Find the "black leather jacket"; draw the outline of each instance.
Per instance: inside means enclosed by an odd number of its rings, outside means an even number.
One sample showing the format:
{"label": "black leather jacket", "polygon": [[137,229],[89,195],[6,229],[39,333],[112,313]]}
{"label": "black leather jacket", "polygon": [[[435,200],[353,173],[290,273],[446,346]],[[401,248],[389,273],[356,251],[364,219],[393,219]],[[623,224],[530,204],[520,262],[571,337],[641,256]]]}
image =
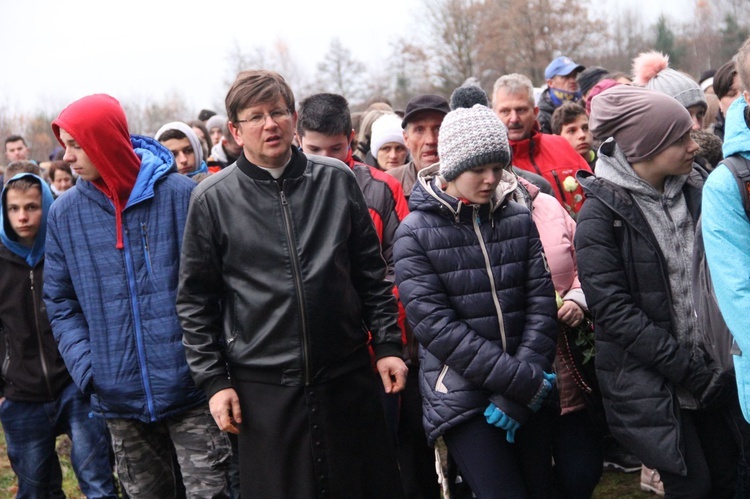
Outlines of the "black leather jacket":
{"label": "black leather jacket", "polygon": [[235,378],[285,385],[308,385],[335,377],[371,362],[367,347],[371,342],[376,358],[401,355],[401,338],[392,286],[385,278],[386,267],[364,197],[349,167],[338,161],[293,151],[292,160],[278,181],[241,156],[236,163],[202,182],[194,192],[185,229],[180,269],[177,308],[185,335],[186,356],[195,381],[209,396],[231,386],[226,366]]}

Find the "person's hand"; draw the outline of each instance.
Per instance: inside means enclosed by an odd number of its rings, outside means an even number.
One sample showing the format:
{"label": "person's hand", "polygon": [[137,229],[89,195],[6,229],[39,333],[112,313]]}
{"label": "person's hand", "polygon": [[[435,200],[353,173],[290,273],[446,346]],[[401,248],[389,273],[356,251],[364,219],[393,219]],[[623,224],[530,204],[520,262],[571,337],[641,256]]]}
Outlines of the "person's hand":
{"label": "person's hand", "polygon": [[218,427],[223,431],[235,434],[239,434],[239,429],[237,425],[242,422],[242,418],[239,400],[236,391],[232,388],[227,388],[215,393],[209,400],[209,405],[210,411]]}
{"label": "person's hand", "polygon": [[408,368],[401,358],[394,356],[380,358],[376,363],[376,368],[381,377],[384,387],[386,393],[397,393],[401,391],[405,388]]}
{"label": "person's hand", "polygon": [[511,444],[515,442],[515,434],[517,429],[520,428],[520,424],[516,420],[509,416],[503,411],[497,407],[494,403],[490,403],[488,407],[485,409],[484,413],[487,423],[502,429],[506,431],[506,441]]}
{"label": "person's hand", "polygon": [[700,355],[695,354],[691,356],[686,374],[684,378],[680,384],[692,394],[697,400],[701,400],[705,391],[710,387],[712,380],[716,375],[707,365]]}
{"label": "person's hand", "polygon": [[543,372],[543,379],[542,384],[536,394],[532,400],[528,405],[529,409],[530,409],[534,412],[538,411],[541,407],[544,400],[549,394],[551,391],[556,379],[556,375],[554,373],[550,374],[550,373]]}
{"label": "person's hand", "polygon": [[562,305],[558,310],[558,320],[571,327],[578,326],[582,321],[584,317],[584,313],[582,309],[578,304],[571,300],[564,300]]}

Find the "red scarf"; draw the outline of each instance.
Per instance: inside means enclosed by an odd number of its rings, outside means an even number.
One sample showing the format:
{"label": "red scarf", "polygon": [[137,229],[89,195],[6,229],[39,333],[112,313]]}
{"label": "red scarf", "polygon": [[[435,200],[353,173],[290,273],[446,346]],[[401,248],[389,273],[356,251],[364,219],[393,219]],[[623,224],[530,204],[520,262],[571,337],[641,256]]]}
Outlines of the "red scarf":
{"label": "red scarf", "polygon": [[60,129],[64,129],[78,143],[102,177],[92,183],[113,202],[115,210],[117,239],[116,248],[123,249],[122,212],[127,202],[140,170],[140,161],[131,144],[127,121],[124,111],[117,100],[107,94],[95,94],[83,98],[68,105],[52,123],[52,128],[59,142],[65,147],[60,138]]}

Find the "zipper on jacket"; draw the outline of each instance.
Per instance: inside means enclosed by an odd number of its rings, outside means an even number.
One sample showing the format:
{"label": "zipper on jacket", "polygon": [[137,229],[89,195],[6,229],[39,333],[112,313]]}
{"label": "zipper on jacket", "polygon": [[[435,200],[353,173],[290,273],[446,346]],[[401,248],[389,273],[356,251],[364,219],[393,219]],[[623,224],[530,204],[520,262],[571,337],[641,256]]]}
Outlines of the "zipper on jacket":
{"label": "zipper on jacket", "polygon": [[30,282],[34,313],[36,333],[38,344],[39,354],[42,371],[45,381],[46,386],[49,392],[50,398],[54,397],[48,369],[47,360],[44,353],[42,336],[39,321],[39,312],[40,314],[34,283],[34,270],[30,269]]}
{"label": "zipper on jacket", "polygon": [[483,239],[479,225],[479,208],[478,204],[473,206],[474,211],[472,219],[473,219],[473,227],[478,239],[484,258],[486,270],[489,278],[491,287],[493,300],[497,315],[501,337],[503,351],[507,353],[507,342],[506,335],[501,307],[497,296],[497,292],[491,266],[489,255]]}
{"label": "zipper on jacket", "polygon": [[302,350],[304,369],[304,385],[309,386],[312,381],[312,377],[310,359],[310,348],[307,327],[301,271],[292,229],[291,214],[289,205],[283,189],[279,187],[282,210],[287,241],[291,260],[300,317],[302,345]]}
{"label": "zipper on jacket", "polygon": [[148,238],[147,226],[145,222],[140,224],[141,231],[141,235],[145,261],[148,273],[152,275],[152,268]]}
{"label": "zipper on jacket", "polygon": [[5,354],[2,366],[2,375],[5,379],[7,373],[10,362],[10,343],[7,332],[4,334]]}
{"label": "zipper on jacket", "polygon": [[124,229],[125,235],[123,239],[124,243],[124,255],[126,263],[126,271],[128,283],[128,288],[130,292],[131,310],[133,314],[133,320],[140,372],[145,392],[150,421],[156,421],[153,397],[151,386],[148,374],[143,336],[143,332],[141,328],[141,322],[140,309],[137,296],[134,267],[130,250],[129,233],[129,229]]}
{"label": "zipper on jacket", "polygon": [[562,198],[564,202],[566,197],[566,192],[560,180],[556,170],[551,170],[551,172],[553,176],[559,191]]}
{"label": "zipper on jacket", "polygon": [[[685,324],[688,329],[685,333],[686,346],[692,354],[697,347],[695,339],[697,332],[695,328],[696,324],[694,321],[695,308],[691,292],[687,297],[689,301],[690,311],[694,312],[688,314],[688,322]],[[669,210],[667,202],[665,197],[661,195],[660,204],[672,230],[674,235],[679,235],[679,230]],[[681,253],[680,248],[677,248],[677,252],[680,258],[680,272],[685,269]],[[678,339],[678,333],[675,329],[675,339]],[[667,287],[670,291],[670,298],[671,296],[671,287]],[[669,281],[669,277],[667,273],[667,281]],[[684,274],[680,280],[684,280]],[[672,308],[672,304],[670,304],[670,308]]]}

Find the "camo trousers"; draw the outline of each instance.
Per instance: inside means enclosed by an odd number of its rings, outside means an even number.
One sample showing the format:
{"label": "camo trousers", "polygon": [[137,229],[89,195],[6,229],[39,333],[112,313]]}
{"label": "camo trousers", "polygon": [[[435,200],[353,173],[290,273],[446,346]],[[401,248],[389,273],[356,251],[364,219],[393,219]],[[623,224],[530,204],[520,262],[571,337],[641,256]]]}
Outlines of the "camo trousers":
{"label": "camo trousers", "polygon": [[154,423],[146,423],[131,419],[108,419],[107,423],[112,437],[112,444],[116,460],[116,471],[129,496],[134,499],[158,499],[175,497],[175,471],[173,467],[172,448],[176,454],[188,498],[212,498],[221,499],[229,497],[226,476],[231,454],[231,448],[227,435],[218,429],[206,405]]}

